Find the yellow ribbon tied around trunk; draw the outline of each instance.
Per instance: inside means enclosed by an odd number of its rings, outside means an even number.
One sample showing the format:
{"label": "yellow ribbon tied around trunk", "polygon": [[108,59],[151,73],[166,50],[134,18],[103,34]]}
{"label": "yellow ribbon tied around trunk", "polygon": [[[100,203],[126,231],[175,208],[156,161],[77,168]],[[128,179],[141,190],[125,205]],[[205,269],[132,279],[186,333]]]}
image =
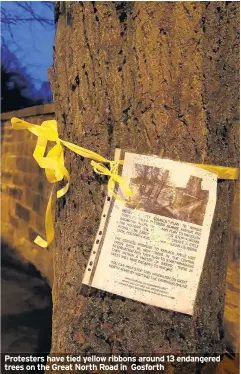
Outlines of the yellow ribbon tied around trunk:
{"label": "yellow ribbon tied around trunk", "polygon": [[[48,181],[53,184],[64,179],[66,180],[66,185],[57,191],[57,198],[62,197],[68,191],[69,187],[70,176],[68,171],[64,165],[64,152],[63,145],[82,157],[92,159],[91,163],[96,173],[108,176],[109,177],[108,188],[108,194],[119,200],[123,200],[114,191],[115,185],[117,182],[125,195],[126,196],[131,196],[131,192],[124,178],[118,174],[118,165],[123,163],[123,161],[115,162],[107,159],[94,152],[66,141],[60,139],[58,135],[57,124],[56,120],[48,120],[43,122],[41,126],[32,124],[17,118],[13,117],[11,121],[13,128],[19,130],[26,129],[38,137],[37,143],[34,151],[33,156],[36,161],[41,168],[45,169],[45,173]],[[40,246],[45,248],[54,240],[54,227],[52,211],[53,195],[54,187],[51,192],[46,211],[45,220],[46,241],[38,235],[34,241],[34,242]],[[45,155],[48,140],[56,143],[48,152],[46,156]],[[108,164],[109,168],[106,166],[103,164]]]}
{"label": "yellow ribbon tied around trunk", "polygon": [[[69,172],[64,165],[64,152],[63,145],[80,156],[91,159],[91,164],[95,172],[109,177],[108,188],[109,195],[114,197],[119,200],[123,200],[119,195],[115,193],[115,184],[118,183],[125,196],[130,197],[132,193],[123,177],[118,174],[118,165],[123,165],[123,160],[117,162],[109,160],[92,151],[63,140],[58,137],[57,122],[54,120],[48,120],[43,122],[41,126],[29,123],[20,119],[13,117],[11,121],[13,128],[19,130],[26,129],[38,137],[37,143],[33,155],[34,158],[40,167],[44,169],[48,181],[53,184],[64,179],[66,180],[65,186],[57,191],[57,198],[61,197],[68,191],[70,178]],[[54,187],[51,192],[46,211],[45,220],[46,241],[38,235],[34,242],[40,246],[45,248],[54,240],[54,227],[52,211],[53,195]],[[201,168],[216,174],[219,179],[238,179],[238,170],[237,168],[200,164],[189,164]],[[56,143],[48,152],[46,156],[45,155],[48,140]],[[108,164],[109,168],[106,166],[103,164]]]}

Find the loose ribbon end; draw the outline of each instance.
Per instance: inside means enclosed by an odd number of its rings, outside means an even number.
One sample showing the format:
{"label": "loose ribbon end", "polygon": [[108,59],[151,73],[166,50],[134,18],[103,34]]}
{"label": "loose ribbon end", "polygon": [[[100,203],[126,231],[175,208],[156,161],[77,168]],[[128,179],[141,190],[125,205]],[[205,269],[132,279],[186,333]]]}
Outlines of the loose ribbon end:
{"label": "loose ribbon end", "polygon": [[32,125],[18,118],[14,117],[12,117],[11,120],[12,127],[15,129],[29,129],[31,126]]}
{"label": "loose ribbon end", "polygon": [[47,241],[46,241],[39,236],[37,236],[34,241],[34,243],[35,243],[39,246],[43,248],[49,247],[48,246],[48,245]]}

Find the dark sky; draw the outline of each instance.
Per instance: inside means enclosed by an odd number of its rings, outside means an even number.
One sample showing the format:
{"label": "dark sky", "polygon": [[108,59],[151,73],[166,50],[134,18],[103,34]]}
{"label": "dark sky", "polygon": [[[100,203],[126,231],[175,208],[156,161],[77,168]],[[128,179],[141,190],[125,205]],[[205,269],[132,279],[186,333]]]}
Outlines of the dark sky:
{"label": "dark sky", "polygon": [[[42,25],[37,21],[17,21],[9,26],[3,22],[5,16],[5,23],[8,16],[15,19],[20,18],[31,18],[31,14],[30,14],[18,5],[18,2],[10,1],[1,1],[2,29],[2,36],[9,50],[15,54],[22,66],[26,66],[28,74],[32,77],[34,85],[39,88],[43,82],[48,80],[47,69],[52,63],[54,39],[55,30],[54,29],[54,23],[51,25]],[[48,7],[41,2],[37,1],[32,1],[31,6],[36,16],[53,20],[53,10]],[[22,2],[22,4],[28,3],[30,2]]]}

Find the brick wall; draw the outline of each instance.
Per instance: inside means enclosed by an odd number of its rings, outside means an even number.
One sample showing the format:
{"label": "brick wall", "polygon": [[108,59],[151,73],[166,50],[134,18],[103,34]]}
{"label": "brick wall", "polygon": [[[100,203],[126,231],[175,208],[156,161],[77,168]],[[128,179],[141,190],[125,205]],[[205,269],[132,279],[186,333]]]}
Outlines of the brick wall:
{"label": "brick wall", "polygon": [[38,234],[42,235],[45,239],[44,219],[46,207],[51,186],[47,181],[45,175],[44,170],[39,167],[33,157],[33,153],[36,143],[37,137],[25,130],[13,130],[11,126],[10,119],[15,116],[35,124],[40,124],[45,120],[54,118],[54,104],[47,104],[17,111],[2,114],[2,122],[1,126],[2,138],[2,174],[1,187],[2,191],[1,220],[2,240],[12,248],[16,249],[19,255],[26,261],[31,263],[52,283],[53,276],[52,267],[52,254],[49,249],[41,248],[34,244],[33,241]]}

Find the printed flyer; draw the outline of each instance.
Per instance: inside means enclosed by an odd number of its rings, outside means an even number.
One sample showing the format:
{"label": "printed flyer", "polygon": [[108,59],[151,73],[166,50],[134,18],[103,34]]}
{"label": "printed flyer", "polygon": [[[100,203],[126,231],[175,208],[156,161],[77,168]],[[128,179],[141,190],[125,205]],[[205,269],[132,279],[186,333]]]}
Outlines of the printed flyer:
{"label": "printed flyer", "polygon": [[[188,164],[160,158],[155,156],[148,156],[130,153],[125,153],[122,175],[126,180],[132,192],[132,196],[123,202],[113,199],[107,198],[103,211],[102,218],[83,281],[87,285],[154,306],[192,315],[199,282],[206,252],[216,201],[217,176],[210,172]],[[121,152],[117,149],[116,157],[120,157]]]}

